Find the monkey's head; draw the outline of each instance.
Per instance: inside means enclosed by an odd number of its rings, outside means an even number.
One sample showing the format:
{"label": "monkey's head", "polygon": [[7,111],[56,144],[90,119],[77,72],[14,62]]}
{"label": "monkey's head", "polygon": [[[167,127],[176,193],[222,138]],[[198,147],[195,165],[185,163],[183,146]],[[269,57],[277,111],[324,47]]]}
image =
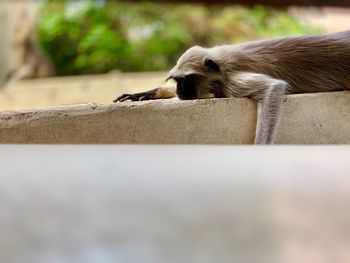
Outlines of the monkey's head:
{"label": "monkey's head", "polygon": [[193,99],[203,99],[217,97],[224,97],[222,90],[223,76],[221,70],[220,65],[210,57],[210,53],[209,49],[203,48],[198,46],[194,46],[186,51],[178,60],[176,65],[170,70],[168,79],[174,79],[177,83],[177,94],[179,98],[184,100]]}

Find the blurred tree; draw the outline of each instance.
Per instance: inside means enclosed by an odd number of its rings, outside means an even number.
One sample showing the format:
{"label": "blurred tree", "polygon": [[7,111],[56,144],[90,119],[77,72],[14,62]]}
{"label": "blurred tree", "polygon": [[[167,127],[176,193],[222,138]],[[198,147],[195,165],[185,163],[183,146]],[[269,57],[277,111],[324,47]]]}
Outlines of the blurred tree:
{"label": "blurred tree", "polygon": [[52,60],[55,65],[59,75],[65,75],[101,73],[116,69],[124,71],[140,71],[163,70],[169,69],[184,50],[195,44],[207,46],[226,43],[230,43],[270,36],[313,33],[320,30],[304,25],[285,11],[279,11],[260,6],[252,8],[245,8],[237,6],[208,6],[189,4],[161,4],[146,2],[132,3],[115,1],[93,0],[86,1],[46,0],[39,9],[38,30],[39,41],[42,47]]}

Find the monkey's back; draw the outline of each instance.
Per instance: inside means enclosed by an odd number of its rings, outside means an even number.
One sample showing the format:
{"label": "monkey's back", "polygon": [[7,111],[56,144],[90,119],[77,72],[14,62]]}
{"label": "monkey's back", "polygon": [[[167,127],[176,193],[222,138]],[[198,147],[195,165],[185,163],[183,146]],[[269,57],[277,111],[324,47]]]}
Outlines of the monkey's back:
{"label": "monkey's back", "polygon": [[229,59],[230,68],[235,71],[247,71],[266,74],[278,79],[282,79],[288,82],[289,86],[289,93],[317,92],[350,89],[350,31],[320,36],[313,36],[291,37],[247,43],[238,46],[234,46],[232,55]]}

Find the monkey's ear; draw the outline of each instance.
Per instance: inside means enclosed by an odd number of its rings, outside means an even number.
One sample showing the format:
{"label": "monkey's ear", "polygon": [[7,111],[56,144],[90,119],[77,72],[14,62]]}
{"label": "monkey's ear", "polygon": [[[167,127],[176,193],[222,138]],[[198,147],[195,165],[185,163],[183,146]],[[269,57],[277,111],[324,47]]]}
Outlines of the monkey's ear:
{"label": "monkey's ear", "polygon": [[204,66],[209,70],[211,71],[220,72],[220,66],[215,62],[211,59],[207,58],[206,58],[204,62]]}

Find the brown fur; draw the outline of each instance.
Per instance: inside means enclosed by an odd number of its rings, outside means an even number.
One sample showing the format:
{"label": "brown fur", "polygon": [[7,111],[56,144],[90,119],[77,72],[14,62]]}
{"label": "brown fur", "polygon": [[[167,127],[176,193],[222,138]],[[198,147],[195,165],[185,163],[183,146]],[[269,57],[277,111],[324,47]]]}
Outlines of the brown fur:
{"label": "brown fur", "polygon": [[350,31],[346,31],[327,35],[291,37],[245,43],[237,45],[224,45],[211,48],[193,47],[186,51],[179,59],[175,67],[171,70],[169,77],[177,81],[176,92],[180,99],[189,99],[219,97],[249,97],[258,101],[258,118],[255,144],[268,144],[273,142],[273,137],[281,108],[284,94],[333,91],[350,89]]}

